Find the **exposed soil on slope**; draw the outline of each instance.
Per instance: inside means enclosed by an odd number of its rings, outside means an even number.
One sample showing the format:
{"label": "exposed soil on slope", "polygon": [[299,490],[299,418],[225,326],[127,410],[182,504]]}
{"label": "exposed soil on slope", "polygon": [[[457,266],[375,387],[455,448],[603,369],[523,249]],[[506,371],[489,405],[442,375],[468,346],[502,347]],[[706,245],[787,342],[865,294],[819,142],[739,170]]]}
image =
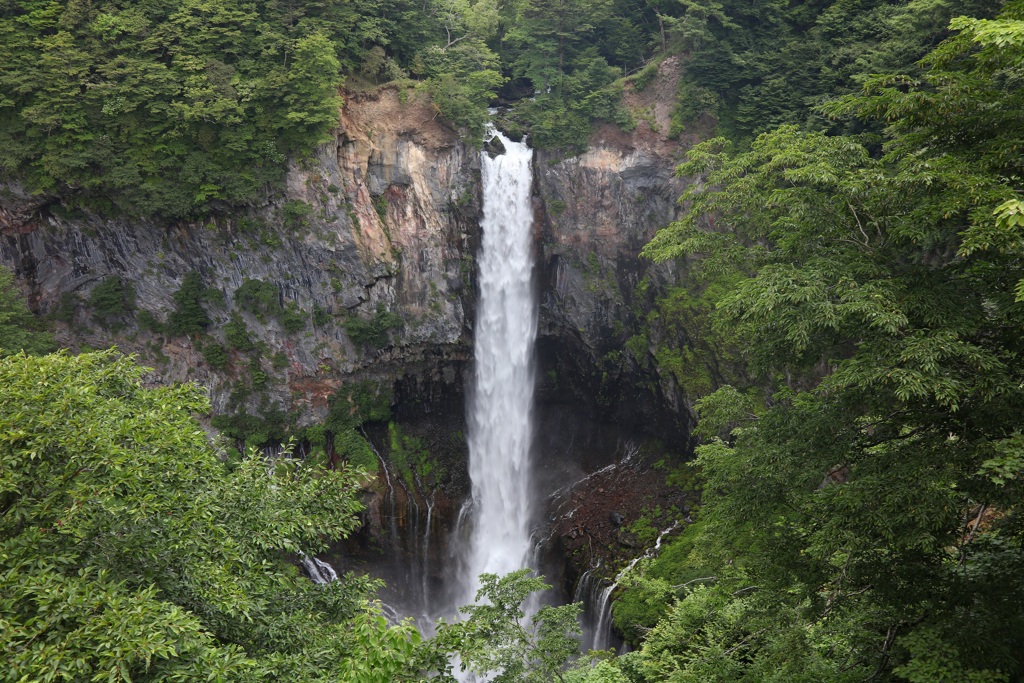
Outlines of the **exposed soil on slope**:
{"label": "exposed soil on slope", "polygon": [[405,137],[432,150],[449,148],[458,142],[458,133],[445,123],[429,96],[400,85],[388,85],[371,92],[346,92],[340,119],[342,128],[347,136],[354,139],[363,136],[372,140],[384,133]]}

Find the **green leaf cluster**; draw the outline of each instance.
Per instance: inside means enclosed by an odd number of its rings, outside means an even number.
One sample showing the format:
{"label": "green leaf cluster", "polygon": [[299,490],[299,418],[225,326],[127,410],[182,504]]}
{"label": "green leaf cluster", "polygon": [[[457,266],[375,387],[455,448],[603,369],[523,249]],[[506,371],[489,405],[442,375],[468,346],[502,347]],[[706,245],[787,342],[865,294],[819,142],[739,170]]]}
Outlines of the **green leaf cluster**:
{"label": "green leaf cluster", "polygon": [[614,82],[622,74],[621,61],[608,48],[607,35],[623,29],[624,23],[632,26],[628,12],[607,0],[523,0],[507,10],[506,29],[502,35],[502,58],[515,78],[533,90],[533,97],[518,104],[512,118],[526,123],[534,146],[579,151],[586,148],[592,120],[601,119],[627,125],[629,117],[620,107],[622,85]]}
{"label": "green leaf cluster", "polygon": [[386,347],[391,342],[391,331],[399,329],[403,326],[404,322],[399,314],[390,311],[381,303],[370,319],[365,319],[356,314],[350,315],[344,322],[344,327],[347,335],[354,344],[376,350]]}
{"label": "green leaf cluster", "polygon": [[17,1],[0,7],[0,175],[22,182],[30,191],[61,197],[65,204],[175,219],[201,216],[221,202],[239,203],[251,200],[282,179],[286,155],[307,153],[337,123],[341,64],[356,61],[379,30],[364,3],[317,2],[294,6],[234,0],[225,3],[200,0],[109,2]]}
{"label": "green leaf cluster", "polygon": [[439,623],[435,646],[445,651],[458,653],[461,671],[487,677],[497,683],[542,683],[562,678],[562,672],[571,658],[578,653],[579,624],[577,620],[581,605],[574,603],[559,607],[543,606],[528,618],[523,608],[532,593],[549,588],[542,579],[531,576],[530,569],[522,569],[501,577],[491,574],[480,575],[481,587],[477,594],[475,604],[460,608],[465,617],[461,622]]}
{"label": "green leaf cluster", "polygon": [[[255,280],[246,278],[233,297],[238,307],[254,314],[261,319],[267,315],[275,317],[287,333],[297,333],[307,326],[307,316],[293,300],[282,306],[280,288],[275,284],[257,279]],[[243,346],[248,346],[237,323],[232,319],[231,337]]]}
{"label": "green leaf cluster", "polygon": [[104,324],[108,324],[129,314],[134,306],[134,292],[130,284],[125,284],[119,276],[111,276],[104,279],[91,290],[89,298],[89,304],[93,311],[93,316],[96,321]]}
{"label": "green leaf cluster", "polygon": [[759,2],[755,4],[725,0],[719,2],[687,1],[665,16],[668,49],[684,55],[685,69],[674,127],[680,131],[705,113],[717,117],[721,133],[734,140],[748,141],[761,132],[790,123],[814,129],[858,128],[827,120],[810,106],[850,92],[871,75],[896,71],[916,77],[922,73],[916,62],[948,35],[949,20],[960,13],[991,17],[1002,3],[985,1],[957,2],[950,0],[905,0],[898,2],[836,0],[820,3]]}
{"label": "green leaf cluster", "polygon": [[45,330],[40,320],[31,313],[17,288],[13,274],[6,268],[0,266],[0,355],[15,353],[22,351],[29,354],[44,354],[54,350],[54,337]]}
{"label": "green leaf cluster", "polygon": [[215,680],[219,681],[328,680],[378,681],[418,679],[417,636],[408,626],[390,628],[367,598],[375,584],[354,575],[321,587],[300,576],[287,558],[322,550],[326,539],[343,538],[358,526],[355,476],[351,470],[323,471],[288,459],[278,460],[268,477],[267,463],[252,454],[228,472],[191,414],[209,409],[201,389],[190,385],[152,390],[140,386],[144,370],[113,352],[0,359],[0,628],[4,657],[1,680]]}
{"label": "green leaf cluster", "polygon": [[1018,418],[1024,405],[1024,305],[1018,296],[1024,268],[1018,207],[1024,188],[1019,136],[1024,127],[1024,89],[1017,87],[1024,58],[1024,7],[1009,2],[997,20],[958,18],[951,26],[960,31],[929,54],[917,74],[866,78],[862,91],[820,109],[821,113],[879,127],[884,137],[830,135],[787,125],[757,137],[745,152],[722,138],[695,146],[679,173],[703,177],[684,196],[689,211],[646,246],[648,257],[685,263],[712,329],[730,332],[723,340],[741,356],[750,385],[721,387],[695,404],[701,419],[698,459],[704,483],[701,530],[687,557],[662,558],[637,580],[639,595],[662,595],[666,609],[656,625],[631,602],[623,603],[625,624],[647,629],[641,649],[614,662],[631,680],[770,681],[938,680],[1009,681],[1021,676],[1024,626],[1024,528],[1020,521],[1022,451]]}
{"label": "green leaf cluster", "polygon": [[184,276],[181,286],[172,296],[176,308],[169,314],[166,325],[166,331],[173,335],[192,336],[202,334],[209,325],[211,321],[203,305],[203,301],[207,290],[199,273],[195,271],[191,271]]}

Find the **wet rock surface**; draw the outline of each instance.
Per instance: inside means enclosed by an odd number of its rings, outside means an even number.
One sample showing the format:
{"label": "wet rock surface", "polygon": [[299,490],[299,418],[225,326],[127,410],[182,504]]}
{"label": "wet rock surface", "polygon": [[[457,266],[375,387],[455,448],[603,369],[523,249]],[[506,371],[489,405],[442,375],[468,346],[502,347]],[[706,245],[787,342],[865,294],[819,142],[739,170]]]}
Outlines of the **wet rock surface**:
{"label": "wet rock surface", "polygon": [[486,141],[484,145],[484,149],[492,158],[498,156],[505,154],[505,147],[501,140],[496,136]]}
{"label": "wet rock surface", "polygon": [[668,484],[665,469],[644,462],[634,449],[618,462],[610,464],[551,494],[547,500],[546,515],[543,532],[548,541],[545,556],[549,569],[558,579],[568,595],[573,595],[575,586],[584,572],[595,570],[598,576],[610,581],[625,564],[655,542],[658,533],[680,519],[684,522],[699,502],[699,493]]}
{"label": "wet rock surface", "polygon": [[[637,128],[628,133],[610,124],[596,125],[587,153],[565,159],[554,151],[539,151],[534,159],[538,244],[538,278],[541,295],[538,340],[538,413],[566,406],[602,425],[610,437],[580,447],[540,429],[540,459],[548,458],[549,440],[589,472],[609,464],[623,440],[653,436],[662,440],[669,451],[687,452],[693,417],[689,398],[670,373],[660,373],[654,361],[655,345],[645,334],[646,317],[657,297],[682,277],[674,264],[657,264],[639,257],[640,251],[656,232],[683,214],[677,200],[691,180],[675,176],[675,168],[700,136],[700,129],[670,137],[672,104],[679,80],[679,62],[669,58],[660,65],[658,75],[642,93],[627,87],[624,102],[637,120]],[[563,429],[553,423],[555,433]]]}

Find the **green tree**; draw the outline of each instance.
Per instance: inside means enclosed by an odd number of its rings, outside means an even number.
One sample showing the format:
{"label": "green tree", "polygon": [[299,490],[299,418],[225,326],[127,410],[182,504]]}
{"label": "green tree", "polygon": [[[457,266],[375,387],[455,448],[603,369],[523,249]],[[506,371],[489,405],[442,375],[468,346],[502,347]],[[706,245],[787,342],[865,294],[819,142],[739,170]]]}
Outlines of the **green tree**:
{"label": "green tree", "polygon": [[917,77],[922,72],[916,62],[949,34],[949,19],[961,13],[990,17],[1002,3],[983,0],[962,3],[955,0],[903,0],[896,2],[834,0],[820,3],[740,2],[733,0],[654,2],[668,52],[680,55],[684,70],[677,106],[676,126],[680,129],[705,114],[716,116],[720,133],[736,141],[748,142],[759,133],[784,124],[796,124],[814,129],[858,129],[845,122],[828,121],[810,105],[851,92],[872,74],[898,72]]}
{"label": "green tree", "polygon": [[522,569],[501,577],[491,574],[480,575],[481,587],[476,597],[476,603],[459,609],[466,617],[463,621],[439,624],[435,647],[459,654],[462,670],[489,676],[496,683],[539,683],[562,679],[562,673],[570,659],[578,652],[579,615],[580,603],[573,603],[559,607],[543,606],[528,619],[523,607],[532,593],[549,588],[542,579],[531,576],[530,569]]}
{"label": "green tree", "polygon": [[869,78],[862,93],[827,107],[830,115],[854,115],[886,124],[884,154],[878,157],[861,140],[784,128],[760,136],[746,153],[733,153],[723,139],[696,146],[681,173],[706,176],[685,195],[691,206],[685,219],[662,231],[644,252],[660,260],[687,256],[698,276],[722,286],[707,289],[716,323],[734,329],[750,370],[771,398],[752,410],[749,395],[726,387],[699,402],[706,541],[733,578],[685,597],[652,633],[638,658],[651,667],[648,681],[670,675],[705,680],[796,680],[793,667],[822,681],[858,679],[1005,681],[1020,674],[1024,627],[1024,531],[1019,522],[1024,466],[1018,416],[1024,405],[1024,316],[1021,200],[1024,172],[1017,150],[1024,117],[1018,71],[1024,52],[1024,7],[1011,2],[998,20],[955,19],[952,26],[962,31],[928,55],[924,75]]}
{"label": "green tree", "polygon": [[323,586],[300,577],[288,558],[321,550],[327,539],[342,538],[358,526],[355,473],[346,469],[329,472],[285,458],[271,465],[252,455],[229,473],[191,414],[209,409],[202,390],[192,385],[150,390],[141,387],[142,368],[110,351],[72,357],[64,353],[36,358],[19,355],[0,358],[0,622],[5,664],[0,680],[215,680],[219,681],[326,680],[378,681],[415,679],[418,675],[417,636],[408,626],[390,628],[367,599],[375,583],[353,575]]}
{"label": "green tree", "polygon": [[52,335],[44,330],[40,320],[29,311],[18,289],[12,273],[4,267],[0,267],[0,354],[8,354],[20,351],[30,354],[42,354],[53,350],[54,342]]}
{"label": "green tree", "polygon": [[125,284],[119,276],[109,276],[95,286],[90,293],[89,304],[93,310],[93,315],[97,322],[108,324],[128,314],[134,306],[134,292],[130,284]]}
{"label": "green tree", "polygon": [[255,3],[244,0],[209,0],[60,2],[15,1],[0,6],[0,177],[19,182],[32,191],[60,197],[66,204],[174,219],[204,215],[228,202],[241,203],[260,195],[283,179],[285,156],[307,154],[337,123],[341,64],[359,61],[366,41],[381,38],[375,2],[359,2]]}
{"label": "green tree", "polygon": [[211,322],[202,304],[202,300],[206,291],[199,273],[193,271],[186,274],[179,289],[173,295],[175,310],[168,316],[167,329],[173,334],[190,336],[202,333]]}
{"label": "green tree", "polygon": [[466,129],[471,138],[478,142],[482,140],[485,124],[489,117],[488,105],[504,82],[499,57],[486,43],[497,31],[499,18],[496,0],[439,0],[431,5],[439,36],[419,52],[413,64],[413,72],[427,79],[427,89],[439,111],[447,120]]}
{"label": "green tree", "polygon": [[608,0],[525,0],[514,5],[516,11],[514,21],[502,37],[510,47],[503,54],[515,77],[528,81],[535,96],[519,104],[514,113],[516,118],[528,124],[533,145],[543,148],[559,147],[574,151],[586,149],[592,120],[599,119],[626,124],[629,118],[620,109],[621,85],[612,85],[621,74],[621,68],[610,66],[598,47],[601,26],[612,18],[612,3]]}

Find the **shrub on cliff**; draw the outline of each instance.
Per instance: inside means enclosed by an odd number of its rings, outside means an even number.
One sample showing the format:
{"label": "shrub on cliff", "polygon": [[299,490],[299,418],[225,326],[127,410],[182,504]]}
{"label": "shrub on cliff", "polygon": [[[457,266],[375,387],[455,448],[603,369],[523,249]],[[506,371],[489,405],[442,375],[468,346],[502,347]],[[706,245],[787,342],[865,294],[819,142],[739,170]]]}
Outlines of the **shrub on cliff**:
{"label": "shrub on cliff", "polygon": [[0,267],[0,355],[23,351],[30,354],[46,353],[54,348],[54,341],[52,335],[44,330],[41,321],[30,312],[17,288],[13,275],[8,269]]}
{"label": "shrub on cliff", "polygon": [[134,306],[135,295],[132,287],[117,276],[111,276],[106,278],[94,287],[90,294],[89,303],[93,311],[93,316],[96,321],[105,324],[116,324],[118,318],[126,316]]}
{"label": "shrub on cliff", "polygon": [[175,309],[168,317],[167,330],[172,334],[189,336],[202,333],[211,322],[202,304],[202,300],[207,290],[202,283],[201,277],[198,272],[193,271],[185,275],[181,286],[173,295]]}
{"label": "shrub on cliff", "polygon": [[401,328],[404,323],[401,317],[397,314],[388,310],[382,303],[370,319],[361,318],[356,314],[351,315],[344,321],[344,327],[347,335],[354,344],[375,350],[383,348],[391,342],[391,331]]}

